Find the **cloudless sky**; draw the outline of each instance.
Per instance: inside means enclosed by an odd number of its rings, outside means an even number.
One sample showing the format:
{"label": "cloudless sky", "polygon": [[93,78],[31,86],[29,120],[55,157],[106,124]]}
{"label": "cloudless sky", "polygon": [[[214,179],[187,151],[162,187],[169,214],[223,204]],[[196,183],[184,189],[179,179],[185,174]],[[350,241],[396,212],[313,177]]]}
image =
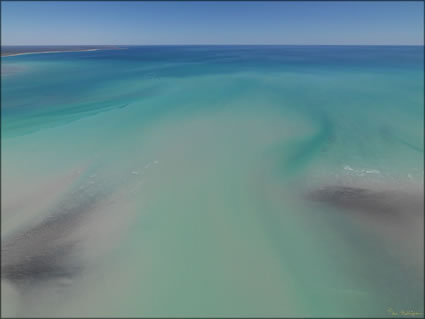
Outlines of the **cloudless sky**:
{"label": "cloudless sky", "polygon": [[1,32],[3,45],[121,44],[301,44],[424,44],[424,5],[423,1],[413,2],[265,2],[125,2],[34,2],[7,2],[1,1]]}

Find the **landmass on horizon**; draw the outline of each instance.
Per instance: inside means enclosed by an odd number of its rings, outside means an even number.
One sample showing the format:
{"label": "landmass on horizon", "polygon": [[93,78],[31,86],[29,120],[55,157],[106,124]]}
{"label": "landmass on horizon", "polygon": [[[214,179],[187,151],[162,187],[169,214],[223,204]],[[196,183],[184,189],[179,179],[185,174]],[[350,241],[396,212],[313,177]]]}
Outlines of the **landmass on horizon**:
{"label": "landmass on horizon", "polygon": [[50,45],[38,45],[34,46],[26,45],[1,45],[1,57],[21,55],[26,54],[51,53],[68,52],[94,51],[99,50],[109,50],[124,49],[120,46],[110,45]]}

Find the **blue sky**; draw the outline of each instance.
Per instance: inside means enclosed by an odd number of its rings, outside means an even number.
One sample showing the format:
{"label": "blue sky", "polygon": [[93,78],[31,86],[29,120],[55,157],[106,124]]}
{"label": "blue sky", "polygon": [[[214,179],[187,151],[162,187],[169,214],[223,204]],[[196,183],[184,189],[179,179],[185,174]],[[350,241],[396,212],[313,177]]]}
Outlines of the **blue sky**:
{"label": "blue sky", "polygon": [[252,2],[76,2],[1,2],[2,45],[85,44],[238,44],[423,44],[424,3],[420,1],[416,2]]}

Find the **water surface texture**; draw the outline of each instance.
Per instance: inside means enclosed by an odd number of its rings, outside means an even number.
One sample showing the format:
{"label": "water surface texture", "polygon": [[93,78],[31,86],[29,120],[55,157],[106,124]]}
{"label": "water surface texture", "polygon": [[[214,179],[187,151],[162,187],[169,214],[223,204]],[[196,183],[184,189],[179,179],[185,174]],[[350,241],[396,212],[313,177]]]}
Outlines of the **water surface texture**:
{"label": "water surface texture", "polygon": [[297,317],[393,317],[396,311],[424,312],[423,268],[424,103],[423,47],[323,46],[150,46],[111,50],[20,55],[2,58],[2,203],[2,315],[25,317],[91,316],[104,317],[216,317],[222,316]]}

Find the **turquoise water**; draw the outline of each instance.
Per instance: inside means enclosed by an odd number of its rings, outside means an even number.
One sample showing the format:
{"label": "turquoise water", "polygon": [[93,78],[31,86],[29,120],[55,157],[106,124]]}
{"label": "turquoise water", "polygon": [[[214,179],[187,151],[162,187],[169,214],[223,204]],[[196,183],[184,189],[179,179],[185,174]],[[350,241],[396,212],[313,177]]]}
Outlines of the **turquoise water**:
{"label": "turquoise water", "polygon": [[[2,313],[18,316],[122,316],[200,317],[214,316],[393,317],[395,311],[423,312],[423,206],[424,150],[423,47],[279,46],[156,46],[97,51],[23,55],[3,58],[2,90],[2,270],[9,270],[2,278]],[[366,190],[354,192],[354,198],[323,195],[319,190],[336,188]]]}

